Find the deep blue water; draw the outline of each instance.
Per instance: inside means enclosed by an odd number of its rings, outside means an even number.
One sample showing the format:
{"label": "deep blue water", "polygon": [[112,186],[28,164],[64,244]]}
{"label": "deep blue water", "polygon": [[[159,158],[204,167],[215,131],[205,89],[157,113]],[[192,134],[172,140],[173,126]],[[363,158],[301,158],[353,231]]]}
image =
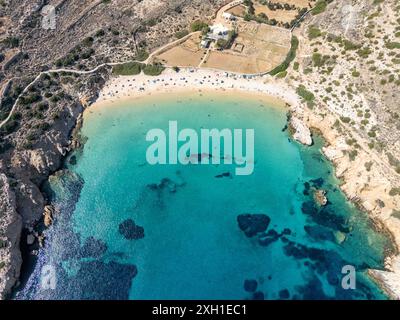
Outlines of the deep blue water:
{"label": "deep blue water", "polygon": [[[313,147],[303,147],[292,141],[285,130],[286,110],[270,106],[264,101],[246,96],[222,96],[206,94],[202,96],[166,96],[162,98],[139,100],[90,109],[86,116],[82,132],[88,139],[83,150],[70,156],[63,171],[50,178],[47,188],[53,203],[60,213],[55,223],[47,232],[46,248],[40,251],[38,262],[27,283],[17,294],[18,299],[254,299],[385,299],[380,290],[365,274],[366,268],[382,268],[385,249],[389,248],[388,239],[376,232],[367,217],[346,201],[333,174],[333,169],[320,152],[323,141],[316,135]],[[255,170],[251,176],[234,176],[235,165],[147,165],[145,155],[149,143],[144,140],[147,130],[154,128],[167,129],[169,120],[176,120],[180,128],[255,129]],[[353,265],[357,271],[357,289],[345,291],[341,285],[343,265]],[[55,290],[41,288],[40,273],[44,265],[54,266],[57,283]],[[312,196],[315,189],[326,189],[329,202],[326,207],[319,207]],[[259,232],[243,232],[238,222],[258,220]]]}

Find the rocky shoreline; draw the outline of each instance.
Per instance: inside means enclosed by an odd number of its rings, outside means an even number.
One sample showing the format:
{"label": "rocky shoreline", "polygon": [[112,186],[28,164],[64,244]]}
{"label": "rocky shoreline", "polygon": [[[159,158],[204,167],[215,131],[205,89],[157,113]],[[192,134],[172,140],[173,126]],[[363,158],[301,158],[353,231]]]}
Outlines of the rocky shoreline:
{"label": "rocky shoreline", "polygon": [[[400,207],[398,199],[389,195],[389,191],[392,184],[390,177],[394,175],[387,166],[369,153],[362,138],[358,140],[362,147],[357,161],[351,160],[348,155],[349,146],[345,143],[343,135],[337,128],[337,118],[332,114],[326,111],[321,115],[306,108],[298,107],[292,107],[291,114],[300,118],[307,127],[317,131],[325,139],[325,145],[321,150],[328,160],[334,165],[336,177],[342,181],[340,187],[348,199],[360,209],[368,214],[375,228],[389,237],[393,246],[393,252],[386,252],[385,270],[368,270],[369,276],[376,281],[385,293],[393,299],[400,299],[400,257],[399,253],[400,243],[400,221],[391,215],[394,210]],[[364,164],[367,160],[375,162],[373,167],[368,169]]]}
{"label": "rocky shoreline", "polygon": [[[0,267],[0,299],[7,299],[14,288],[18,287],[21,267],[23,263],[21,256],[20,242],[24,242],[29,246],[35,245],[43,246],[44,240],[43,229],[51,225],[57,214],[48,202],[46,194],[41,190],[43,183],[47,181],[48,177],[60,169],[66,156],[72,151],[82,146],[81,139],[79,132],[82,122],[82,112],[97,99],[98,93],[109,76],[108,72],[100,72],[96,76],[100,74],[103,80],[98,82],[90,81],[90,77],[78,80],[84,83],[81,91],[75,92],[75,97],[64,99],[69,101],[62,101],[58,106],[65,116],[53,119],[53,125],[41,136],[35,144],[28,149],[20,147],[24,138],[23,133],[12,138],[16,141],[15,147],[8,150],[0,159],[0,196],[2,206],[0,232],[0,261],[4,262]],[[23,106],[18,105],[18,112],[23,112]],[[36,255],[38,250],[33,250],[30,254]],[[26,238],[21,238],[22,234],[26,234]]]}

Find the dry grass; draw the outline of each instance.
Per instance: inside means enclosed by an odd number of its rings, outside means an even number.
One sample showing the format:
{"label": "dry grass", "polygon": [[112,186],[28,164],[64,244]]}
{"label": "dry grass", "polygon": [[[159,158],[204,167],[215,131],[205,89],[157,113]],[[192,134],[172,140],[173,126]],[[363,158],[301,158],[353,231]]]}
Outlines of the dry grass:
{"label": "dry grass", "polygon": [[197,67],[201,61],[206,51],[206,50],[200,48],[200,39],[198,35],[193,35],[188,39],[184,42],[154,57],[154,61],[160,61],[169,66],[192,67]]}
{"label": "dry grass", "polygon": [[234,48],[237,44],[245,45],[241,53],[231,50],[219,51],[212,51],[202,67],[212,68],[241,73],[251,74],[268,72],[280,64],[285,58],[290,48],[290,42],[291,36],[289,31],[284,29],[274,27],[267,25],[250,22],[239,22],[238,35],[232,47]]}
{"label": "dry grass", "polygon": [[244,16],[246,12],[246,7],[242,5],[237,5],[227,11],[229,13],[235,16],[240,17],[244,17]]}

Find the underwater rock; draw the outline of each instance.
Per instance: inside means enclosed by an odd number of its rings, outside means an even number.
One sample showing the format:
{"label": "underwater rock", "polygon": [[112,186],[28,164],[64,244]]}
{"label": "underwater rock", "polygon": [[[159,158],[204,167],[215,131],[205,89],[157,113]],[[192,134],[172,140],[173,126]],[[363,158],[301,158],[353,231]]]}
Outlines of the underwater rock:
{"label": "underwater rock", "polygon": [[252,298],[254,300],[264,300],[264,293],[260,291],[256,291],[258,292],[254,292]]}
{"label": "underwater rock", "polygon": [[127,219],[119,225],[119,233],[123,235],[125,239],[132,240],[137,240],[143,238],[144,238],[144,228],[135,224],[135,222],[131,219]]}
{"label": "underwater rock", "polygon": [[316,178],[318,179],[314,179],[310,180],[310,181],[315,188],[321,188],[323,186],[324,182],[323,178]]}
{"label": "underwater rock", "polygon": [[305,182],[304,185],[304,189],[303,194],[305,195],[309,195],[309,192],[311,187],[309,182]]}
{"label": "underwater rock", "polygon": [[282,235],[291,235],[292,231],[288,228],[284,228],[284,229],[281,234]]}
{"label": "underwater rock", "polygon": [[255,292],[257,288],[258,284],[256,280],[247,280],[247,278],[244,282],[244,290],[247,292]]}
{"label": "underwater rock", "polygon": [[147,185],[148,188],[153,191],[159,191],[159,192],[166,189],[171,193],[175,193],[177,191],[177,187],[180,187],[184,185],[184,183],[180,184],[175,183],[175,182],[168,178],[163,178],[160,182],[159,184],[153,183]]}
{"label": "underwater rock", "polygon": [[304,226],[304,229],[309,236],[314,239],[317,240],[333,241],[335,240],[333,235],[331,231],[328,229],[322,226],[317,225],[313,226],[308,225]]}
{"label": "underwater rock", "polygon": [[280,290],[279,293],[279,298],[282,299],[289,299],[290,295],[289,291],[286,289],[282,289],[284,290]]}
{"label": "underwater rock", "polygon": [[262,246],[267,246],[272,243],[276,241],[280,238],[281,235],[276,231],[273,229],[272,229],[267,232],[268,233],[260,234],[258,241],[258,243]]}
{"label": "underwater rock", "polygon": [[270,218],[267,215],[263,214],[242,214],[237,217],[238,224],[240,229],[244,232],[247,237],[252,237],[259,233],[266,231],[270,222]]}
{"label": "underwater rock", "polygon": [[334,234],[335,240],[338,244],[342,244],[346,239],[346,234],[340,231],[335,231]]}
{"label": "underwater rock", "polygon": [[339,284],[339,280],[336,274],[332,272],[328,272],[327,277],[328,283],[334,286],[337,286]]}
{"label": "underwater rock", "polygon": [[91,237],[87,238],[82,248],[81,247],[80,256],[83,258],[91,257],[95,258],[99,258],[106,252],[107,248],[107,247],[106,243],[101,240],[95,239],[94,237]]}
{"label": "underwater rock", "polygon": [[78,164],[77,163],[77,158],[74,154],[69,160],[69,164],[74,165]]}
{"label": "underwater rock", "polygon": [[313,216],[318,214],[318,209],[317,209],[312,201],[305,201],[307,202],[303,202],[302,205],[301,210],[303,214],[309,215]]}
{"label": "underwater rock", "polygon": [[330,298],[324,293],[323,286],[320,280],[314,274],[307,284],[301,286],[297,286],[296,288],[302,300],[325,300]]}
{"label": "underwater rock", "polygon": [[225,172],[221,174],[215,176],[215,178],[220,178],[227,177],[232,178],[232,176],[230,172]]}

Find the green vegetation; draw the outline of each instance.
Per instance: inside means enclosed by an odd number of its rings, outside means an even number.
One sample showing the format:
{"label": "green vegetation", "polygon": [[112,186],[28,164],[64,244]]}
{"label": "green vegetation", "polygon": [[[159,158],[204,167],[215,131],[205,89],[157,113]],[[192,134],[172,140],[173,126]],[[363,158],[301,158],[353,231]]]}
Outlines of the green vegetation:
{"label": "green vegetation", "polygon": [[308,36],[310,40],[320,37],[322,34],[321,30],[318,27],[314,26],[310,26],[308,30]]}
{"label": "green vegetation", "polygon": [[344,47],[345,50],[348,51],[356,50],[360,48],[361,46],[350,41],[346,39],[344,39],[342,43],[343,43]]}
{"label": "green vegetation", "polygon": [[130,75],[135,75],[140,74],[140,73],[142,69],[142,64],[135,62],[130,62],[118,65],[117,65],[113,67],[113,74],[116,75],[121,75],[125,76]]}
{"label": "green vegetation", "polygon": [[366,169],[368,172],[371,171],[371,170],[373,163],[371,160],[370,162],[366,162],[364,165]]}
{"label": "green vegetation", "polygon": [[82,45],[89,47],[93,45],[94,39],[92,37],[88,37],[86,38],[82,41]]}
{"label": "green vegetation", "polygon": [[277,74],[276,77],[279,78],[285,78],[287,75],[287,71],[285,71],[287,70],[283,71]]}
{"label": "green vegetation", "polygon": [[218,39],[216,43],[217,48],[224,49],[229,49],[237,35],[236,31],[232,30],[231,29],[228,33],[228,37],[225,41],[225,39]]}
{"label": "green vegetation", "polygon": [[391,215],[396,218],[399,219],[400,219],[400,210],[396,210],[394,208]]}
{"label": "green vegetation", "polygon": [[30,94],[25,96],[21,96],[20,99],[21,104],[26,105],[32,104],[41,100],[42,98],[40,94],[35,92],[34,92]]}
{"label": "green vegetation", "polygon": [[325,63],[329,58],[329,56],[323,56],[319,53],[313,53],[312,58],[312,59],[314,66],[318,68],[323,66]]}
{"label": "green vegetation", "polygon": [[20,43],[20,39],[16,37],[7,37],[7,38],[3,40],[3,44],[7,47],[10,48],[14,48],[18,47]]}
{"label": "green vegetation", "polygon": [[0,270],[4,268],[5,266],[5,262],[1,261],[3,262],[0,262]]}
{"label": "green vegetation", "polygon": [[209,26],[208,24],[199,20],[197,20],[191,24],[191,28],[192,32],[208,30]]}
{"label": "green vegetation", "polygon": [[0,248],[4,248],[7,247],[8,243],[7,240],[0,240]]}
{"label": "green vegetation", "polygon": [[88,47],[90,41],[91,43],[90,38],[88,38],[84,40],[83,44],[85,48],[86,49],[83,49],[79,46],[78,46],[69,52],[65,57],[58,59],[55,63],[57,67],[65,67],[74,65],[74,64],[80,60],[85,60],[90,58],[95,52],[94,48]]}
{"label": "green vegetation", "polygon": [[325,11],[328,4],[328,1],[326,0],[318,0],[313,9],[312,10],[312,14],[315,15],[319,14]]}
{"label": "green vegetation", "polygon": [[398,42],[386,42],[385,44],[386,48],[390,49],[391,50],[396,49],[400,49],[400,43]]}
{"label": "green vegetation", "polygon": [[300,85],[297,89],[296,92],[307,104],[307,106],[311,108],[314,104],[315,97],[313,93],[307,90],[304,85]]}
{"label": "green vegetation", "polygon": [[348,154],[350,161],[354,161],[357,155],[358,155],[358,151],[356,150],[350,150]]}
{"label": "green vegetation", "polygon": [[135,56],[134,60],[140,61],[144,61],[149,57],[149,53],[145,50],[142,49],[138,51]]}
{"label": "green vegetation", "polygon": [[400,195],[400,188],[393,188],[389,191],[389,195],[392,196]]}
{"label": "green vegetation", "polygon": [[340,117],[340,120],[344,123],[350,123],[351,119],[348,117],[342,117],[344,116]]}
{"label": "green vegetation", "polygon": [[394,157],[391,153],[387,153],[388,161],[389,159],[389,164],[395,168],[396,172],[400,174],[400,160]]}
{"label": "green vegetation", "polygon": [[187,30],[183,30],[179,31],[175,33],[175,37],[178,39],[180,39],[188,35],[189,33],[189,31]]}
{"label": "green vegetation", "polygon": [[291,47],[289,52],[283,63],[268,73],[273,76],[284,71],[289,67],[290,63],[294,60],[296,56],[296,52],[299,44],[299,41],[297,37],[296,36],[292,36],[291,43]]}
{"label": "green vegetation", "polygon": [[143,69],[144,74],[152,76],[156,76],[161,74],[165,69],[165,68],[162,64],[158,63],[154,64],[145,65]]}

